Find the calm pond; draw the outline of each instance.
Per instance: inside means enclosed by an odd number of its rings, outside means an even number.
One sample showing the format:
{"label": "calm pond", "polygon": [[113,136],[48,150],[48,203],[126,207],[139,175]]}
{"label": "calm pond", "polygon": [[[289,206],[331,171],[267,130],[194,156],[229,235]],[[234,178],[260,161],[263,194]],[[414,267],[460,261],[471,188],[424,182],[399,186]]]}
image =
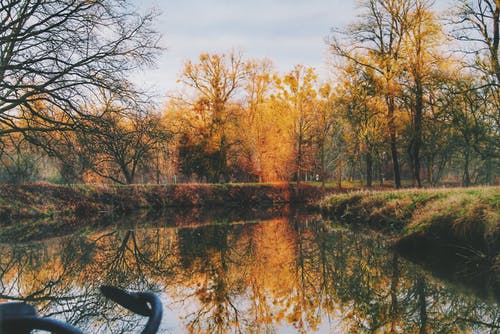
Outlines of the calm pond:
{"label": "calm pond", "polygon": [[103,284],[111,284],[131,290],[150,290],[159,294],[164,305],[164,315],[161,327],[161,333],[349,333],[496,333],[500,324],[499,304],[495,297],[479,296],[467,288],[444,281],[391,251],[384,241],[371,233],[351,231],[313,215],[299,215],[287,209],[261,214],[244,212],[224,218],[208,218],[198,213],[187,213],[154,218],[136,218],[126,223],[119,222],[92,231],[23,245],[1,245],[1,273],[0,301],[24,300],[36,306],[38,313],[69,322],[89,333],[139,333],[145,320],[129,313],[101,296],[97,288]]}

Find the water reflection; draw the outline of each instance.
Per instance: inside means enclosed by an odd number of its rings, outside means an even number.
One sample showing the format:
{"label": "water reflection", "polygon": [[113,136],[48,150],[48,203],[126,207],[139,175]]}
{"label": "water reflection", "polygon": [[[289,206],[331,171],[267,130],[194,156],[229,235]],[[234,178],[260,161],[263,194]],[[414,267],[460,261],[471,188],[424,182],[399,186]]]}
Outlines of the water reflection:
{"label": "water reflection", "polygon": [[[281,217],[251,222],[214,221],[199,227],[158,227],[146,229],[116,229],[80,236],[70,236],[27,246],[1,245],[0,276],[0,300],[24,300],[35,305],[40,314],[58,317],[89,332],[122,333],[140,331],[143,320],[115,307],[100,296],[96,287],[102,284],[111,284],[132,290],[151,290],[161,294],[165,306],[163,332],[221,333],[302,333],[318,331],[324,333],[369,333],[494,332],[500,325],[500,312],[496,301],[483,301],[452,286],[447,285],[387,250],[381,240],[330,227],[316,217],[306,216]],[[155,226],[163,225],[157,220]]]}

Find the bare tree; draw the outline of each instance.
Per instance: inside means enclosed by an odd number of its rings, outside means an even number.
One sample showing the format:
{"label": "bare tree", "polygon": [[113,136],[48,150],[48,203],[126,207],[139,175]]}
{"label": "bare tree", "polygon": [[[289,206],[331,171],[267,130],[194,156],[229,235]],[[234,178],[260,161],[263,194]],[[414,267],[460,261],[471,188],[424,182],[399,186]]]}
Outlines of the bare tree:
{"label": "bare tree", "polygon": [[[450,20],[453,28],[452,33],[456,39],[463,42],[460,49],[460,53],[473,58],[465,57],[467,65],[472,71],[473,75],[481,79],[475,81],[475,86],[466,88],[478,91],[474,94],[482,96],[483,107],[481,108],[488,134],[481,140],[474,140],[474,150],[486,159],[486,178],[488,183],[492,183],[494,172],[495,161],[499,156],[500,145],[498,140],[500,133],[500,87],[500,59],[499,55],[500,39],[500,0],[456,0],[456,5]],[[466,91],[460,91],[455,94],[470,96],[472,92]],[[462,98],[458,95],[457,99]]]}
{"label": "bare tree", "polygon": [[108,112],[105,117],[94,118],[87,127],[93,131],[82,133],[81,142],[91,162],[91,169],[100,176],[121,184],[130,184],[136,182],[136,177],[139,167],[153,161],[152,157],[159,144],[167,140],[170,136],[163,128],[159,116],[151,113],[136,114],[130,113],[125,114],[118,112]]}
{"label": "bare tree", "polygon": [[457,0],[457,8],[453,14],[452,21],[455,25],[454,34],[457,39],[461,41],[473,42],[472,49],[473,53],[485,52],[488,60],[488,66],[486,66],[486,72],[496,79],[496,85],[500,85],[500,62],[499,55],[500,33],[500,0]]}
{"label": "bare tree", "polygon": [[[37,131],[47,131],[71,128],[74,118],[81,116],[85,109],[80,107],[93,102],[101,89],[110,90],[115,94],[128,94],[132,89],[125,76],[128,72],[146,64],[152,64],[159,49],[159,35],[151,28],[155,13],[138,14],[127,0],[5,0],[0,3],[0,136],[14,132]],[[45,121],[36,123],[19,121],[37,118]],[[54,111],[66,114],[66,118],[54,117]],[[43,103],[47,108],[35,108],[36,103]]]}

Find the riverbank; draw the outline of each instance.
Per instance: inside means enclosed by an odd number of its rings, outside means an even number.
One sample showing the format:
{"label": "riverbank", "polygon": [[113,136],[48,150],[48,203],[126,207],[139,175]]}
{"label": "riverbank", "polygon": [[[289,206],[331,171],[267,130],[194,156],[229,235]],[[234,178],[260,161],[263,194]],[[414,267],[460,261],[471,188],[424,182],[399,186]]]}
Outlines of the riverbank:
{"label": "riverbank", "polygon": [[189,184],[167,185],[133,185],[129,186],[107,185],[78,185],[68,186],[48,184],[32,184],[19,186],[9,185],[0,185],[0,242],[25,242],[58,236],[108,225],[120,221],[119,217],[128,217],[139,214],[180,210],[189,211],[193,209],[222,210],[226,213],[236,209],[240,212],[252,207],[267,208],[297,203],[301,205],[318,201],[325,194],[343,192],[354,187],[339,189],[333,186],[322,188],[317,184],[301,184],[299,191],[295,184],[281,183],[279,184]]}
{"label": "riverbank", "polygon": [[333,186],[322,188],[318,185],[310,184],[300,184],[300,191],[295,184],[279,183],[275,184],[190,184],[168,185],[133,185],[129,186],[107,185],[80,185],[68,186],[48,184],[34,184],[18,186],[10,185],[0,185],[0,219],[4,221],[31,218],[65,217],[69,216],[83,218],[94,216],[101,213],[126,214],[142,210],[159,210],[172,207],[208,207],[267,206],[318,201],[326,194],[344,192],[351,188],[344,188],[340,190]]}
{"label": "riverbank", "polygon": [[361,191],[329,196],[320,201],[319,206],[323,214],[346,223],[355,223],[381,231],[393,238],[395,248],[401,252],[419,262],[439,268],[445,272],[460,267],[464,275],[472,278],[474,274],[483,271],[493,271],[494,285],[498,288],[500,281],[500,187],[479,187],[477,188],[428,189],[413,189],[394,191]]}
{"label": "riverbank", "polygon": [[86,185],[64,186],[48,184],[36,184],[20,186],[0,185],[0,240],[27,241],[69,233],[82,228],[91,228],[120,217],[143,211],[160,211],[172,208],[182,209],[187,208],[221,208],[226,211],[231,208],[272,206],[287,204],[305,204],[319,201],[319,208],[324,215],[335,217],[349,223],[353,223],[379,230],[395,240],[393,245],[407,254],[416,255],[426,263],[442,258],[456,257],[459,263],[466,263],[493,269],[500,274],[500,209],[500,187],[428,189],[424,190],[376,191],[357,191],[353,187],[340,189],[333,186],[323,188],[314,184],[302,184],[299,191],[295,184],[208,184],[105,186]]}

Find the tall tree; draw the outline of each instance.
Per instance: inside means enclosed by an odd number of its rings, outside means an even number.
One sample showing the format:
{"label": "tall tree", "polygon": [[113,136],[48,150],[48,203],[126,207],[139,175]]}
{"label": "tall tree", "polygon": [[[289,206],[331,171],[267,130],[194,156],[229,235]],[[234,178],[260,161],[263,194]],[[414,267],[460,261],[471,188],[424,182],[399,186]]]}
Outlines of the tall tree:
{"label": "tall tree", "polygon": [[[404,33],[406,28],[405,19],[411,8],[412,0],[365,0],[360,3],[363,12],[356,23],[352,24],[342,31],[337,30],[329,41],[330,49],[333,54],[348,59],[373,70],[382,78],[384,85],[382,90],[386,105],[386,112],[387,128],[390,138],[389,142],[394,172],[394,183],[396,188],[401,187],[401,179],[398,152],[398,141],[396,121],[398,107],[396,101],[399,89],[397,81],[402,69],[401,65]],[[338,38],[344,36],[344,41]]]}
{"label": "tall tree", "polygon": [[312,68],[309,68],[302,65],[296,65],[292,71],[291,71],[282,78],[277,79],[278,92],[276,96],[276,103],[278,109],[282,114],[288,125],[294,152],[294,162],[295,178],[298,184],[302,181],[303,173],[306,169],[306,163],[308,159],[308,151],[310,147],[311,139],[311,132],[313,124],[313,112],[317,95],[316,87],[317,81],[317,76]]}
{"label": "tall tree", "polygon": [[[465,76],[450,82],[450,91],[448,95],[447,116],[454,131],[455,136],[453,138],[457,145],[457,151],[461,153],[460,163],[462,166],[462,185],[468,187],[475,181],[472,176],[471,169],[478,152],[474,148],[484,145],[487,141],[488,136],[491,125],[485,115],[488,106],[485,102],[483,90],[473,89],[478,86],[476,80],[472,77]],[[480,160],[487,160],[485,156],[479,156]]]}
{"label": "tall tree", "polygon": [[273,124],[272,119],[268,116],[269,112],[269,99],[273,86],[272,74],[273,72],[272,63],[268,60],[261,61],[250,61],[248,64],[248,76],[245,87],[245,104],[244,108],[245,116],[242,120],[242,125],[245,130],[242,134],[248,144],[254,171],[260,183],[265,179],[265,156],[268,149],[267,141],[269,134],[273,129]]}
{"label": "tall tree", "polygon": [[409,107],[412,118],[410,133],[410,145],[409,150],[411,162],[413,181],[415,186],[422,187],[422,183],[420,174],[421,168],[420,156],[423,143],[422,138],[425,103],[425,91],[435,72],[437,72],[436,67],[442,61],[438,47],[442,45],[444,40],[440,25],[437,22],[431,9],[432,2],[428,0],[414,0],[409,13],[403,18],[406,28],[403,32],[404,50],[404,54],[407,61],[402,66],[409,75],[408,85],[410,96],[410,103]]}
{"label": "tall tree", "polygon": [[314,115],[313,120],[313,139],[317,147],[318,152],[317,152],[319,163],[319,175],[323,188],[325,185],[327,174],[327,166],[328,150],[331,148],[335,129],[335,123],[339,121],[340,116],[335,107],[335,96],[333,88],[330,84],[326,83],[318,89],[319,99],[313,111]]}
{"label": "tall tree", "polygon": [[[482,114],[488,118],[489,129],[487,139],[487,144],[482,147],[475,146],[474,149],[487,158],[489,166],[486,170],[491,172],[493,165],[493,160],[500,158],[500,115],[498,111],[500,107],[500,60],[499,56],[500,36],[500,0],[457,0],[451,19],[454,37],[463,42],[460,49],[466,56],[464,57],[474,75],[482,79],[475,81],[476,86],[469,88],[479,90],[478,94],[483,95],[485,106]],[[492,174],[488,173],[488,183],[492,182]]]}
{"label": "tall tree", "polygon": [[380,86],[375,77],[372,69],[361,66],[354,62],[350,62],[346,66],[339,85],[338,100],[338,105],[342,110],[342,114],[350,128],[352,141],[358,144],[355,148],[355,151],[359,150],[365,157],[366,175],[366,185],[371,188],[373,179],[373,169],[375,148],[380,145],[380,141],[383,135],[380,131],[382,122],[381,117],[382,111],[380,97],[378,93]]}

